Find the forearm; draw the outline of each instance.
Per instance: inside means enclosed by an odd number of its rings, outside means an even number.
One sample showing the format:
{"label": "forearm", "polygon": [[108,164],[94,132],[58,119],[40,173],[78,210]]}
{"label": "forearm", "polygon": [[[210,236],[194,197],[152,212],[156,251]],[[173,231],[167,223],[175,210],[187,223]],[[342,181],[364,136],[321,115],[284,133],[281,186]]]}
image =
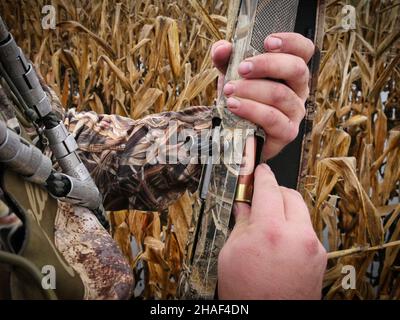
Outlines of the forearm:
{"label": "forearm", "polygon": [[148,116],[139,120],[134,120],[114,115],[98,115],[93,112],[85,112],[79,113],[74,110],[67,111],[64,122],[69,130],[75,135],[79,148],[79,155],[91,174],[104,197],[104,207],[109,210],[133,209],[146,210],[163,210],[187,190],[192,192],[196,190],[201,172],[201,167],[195,156],[190,163],[184,164],[165,158],[165,152],[169,155],[181,154],[185,147],[185,136],[186,131],[198,137],[202,134],[202,130],[208,130],[211,124],[211,113],[208,107],[194,107],[178,112],[169,112]]}

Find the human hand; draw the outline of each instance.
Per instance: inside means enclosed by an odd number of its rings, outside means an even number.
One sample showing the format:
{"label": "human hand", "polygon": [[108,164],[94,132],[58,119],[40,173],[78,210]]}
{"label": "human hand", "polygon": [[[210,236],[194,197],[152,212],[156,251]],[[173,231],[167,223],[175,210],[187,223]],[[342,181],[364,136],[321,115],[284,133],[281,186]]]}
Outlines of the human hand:
{"label": "human hand", "polygon": [[[242,79],[227,83],[223,90],[227,98],[227,106],[233,113],[262,127],[267,136],[263,151],[264,158],[269,159],[275,156],[289,143],[297,137],[300,124],[305,115],[305,102],[309,94],[309,71],[307,64],[315,52],[315,47],[312,41],[299,34],[293,33],[278,33],[267,37],[264,43],[266,53],[247,59],[240,64],[239,71]],[[212,58],[214,65],[225,75],[232,49],[232,45],[224,39],[215,43],[212,48]],[[223,84],[223,77],[219,78],[219,85]],[[279,82],[272,80],[280,80],[285,83]]]}
{"label": "human hand", "polygon": [[300,194],[296,191],[279,186],[272,172],[267,165],[263,164],[256,168],[252,206],[240,202],[235,205],[234,212],[236,221],[235,226],[220,253],[218,261],[218,293],[220,299],[320,299],[324,272],[326,267],[327,253],[314,232],[308,210]]}

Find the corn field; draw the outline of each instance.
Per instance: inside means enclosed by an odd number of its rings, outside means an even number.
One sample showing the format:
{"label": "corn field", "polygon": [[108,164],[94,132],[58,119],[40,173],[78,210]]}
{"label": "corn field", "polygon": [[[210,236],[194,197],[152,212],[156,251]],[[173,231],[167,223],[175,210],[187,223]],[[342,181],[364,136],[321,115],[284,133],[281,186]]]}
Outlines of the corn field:
{"label": "corn field", "polygon": [[[324,284],[324,299],[400,299],[400,181],[400,27],[400,1],[361,0],[345,1],[330,0],[327,5],[324,40],[317,96],[317,108],[310,140],[307,146],[307,174],[302,192],[309,208],[315,230],[330,253]],[[16,40],[60,98],[64,107],[119,115],[136,119],[149,114],[170,110],[180,110],[191,105],[212,105],[217,95],[216,84],[218,72],[212,65],[210,55],[211,44],[227,35],[229,0],[122,0],[118,1],[60,0],[1,0],[0,11]],[[191,222],[193,198],[186,194],[165,212],[143,212],[132,210],[109,212],[113,236],[132,266],[136,280],[135,298],[176,298],[177,282],[185,260],[185,245]],[[355,29],[347,31],[341,26],[342,9],[345,4],[354,5],[357,15]],[[40,11],[48,3],[56,8],[56,29],[43,30],[41,22],[45,14]],[[357,273],[357,287],[353,290],[342,289],[343,269],[346,265],[354,266]]]}
{"label": "corn field", "polygon": [[[325,25],[324,49],[317,98],[318,106],[314,122],[308,157],[308,175],[304,195],[311,213],[314,227],[321,239],[325,237],[331,257],[325,279],[326,299],[396,299],[400,298],[399,256],[400,242],[399,205],[400,187],[400,120],[399,96],[400,90],[400,44],[398,40],[400,36],[400,1],[351,1],[357,12],[356,29],[345,33],[340,27],[342,6],[347,3],[330,0]],[[341,285],[342,277],[342,266],[353,265],[357,271],[357,288],[353,290],[343,290]]]}

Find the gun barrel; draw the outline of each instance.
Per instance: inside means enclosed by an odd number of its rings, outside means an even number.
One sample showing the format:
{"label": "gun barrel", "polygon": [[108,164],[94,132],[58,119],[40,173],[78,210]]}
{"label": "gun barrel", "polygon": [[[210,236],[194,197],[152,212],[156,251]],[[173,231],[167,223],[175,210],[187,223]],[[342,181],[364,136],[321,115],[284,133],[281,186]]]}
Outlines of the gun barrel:
{"label": "gun barrel", "polygon": [[52,170],[52,164],[50,159],[42,154],[40,150],[31,144],[27,142],[14,132],[6,127],[5,123],[1,121],[0,124],[0,162],[12,169],[14,171],[24,176],[28,180],[39,184],[44,185]]}

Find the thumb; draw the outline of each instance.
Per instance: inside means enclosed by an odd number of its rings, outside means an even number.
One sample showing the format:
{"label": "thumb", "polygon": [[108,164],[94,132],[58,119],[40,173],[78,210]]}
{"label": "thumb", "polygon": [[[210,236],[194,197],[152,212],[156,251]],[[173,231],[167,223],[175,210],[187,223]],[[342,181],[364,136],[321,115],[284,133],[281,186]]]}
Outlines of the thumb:
{"label": "thumb", "polygon": [[236,202],[234,205],[233,209],[233,213],[235,218],[235,227],[239,225],[247,224],[250,216],[251,208],[249,204],[240,202]]}
{"label": "thumb", "polygon": [[230,241],[238,237],[246,230],[249,223],[249,220],[251,209],[250,205],[246,203],[236,202],[235,203],[233,207],[233,212],[235,219],[235,224],[229,236],[228,241]]}

